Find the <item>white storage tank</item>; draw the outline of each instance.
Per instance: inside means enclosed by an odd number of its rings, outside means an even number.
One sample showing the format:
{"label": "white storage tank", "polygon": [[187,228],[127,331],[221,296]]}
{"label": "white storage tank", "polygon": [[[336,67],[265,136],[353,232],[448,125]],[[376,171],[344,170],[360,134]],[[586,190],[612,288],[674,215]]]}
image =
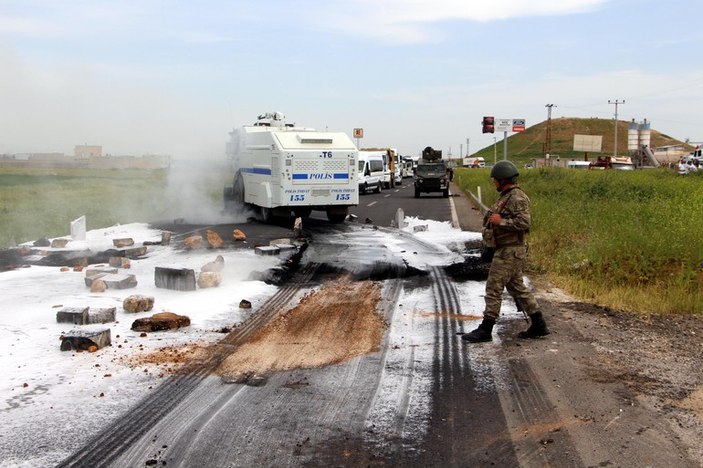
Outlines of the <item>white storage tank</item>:
{"label": "white storage tank", "polygon": [[645,118],[644,121],[640,124],[639,129],[640,141],[640,145],[644,147],[644,146],[651,147],[650,143],[651,141],[651,124]]}
{"label": "white storage tank", "polygon": [[632,119],[628,126],[628,151],[633,152],[637,151],[639,148],[639,135],[638,131],[639,125],[635,121],[635,119]]}

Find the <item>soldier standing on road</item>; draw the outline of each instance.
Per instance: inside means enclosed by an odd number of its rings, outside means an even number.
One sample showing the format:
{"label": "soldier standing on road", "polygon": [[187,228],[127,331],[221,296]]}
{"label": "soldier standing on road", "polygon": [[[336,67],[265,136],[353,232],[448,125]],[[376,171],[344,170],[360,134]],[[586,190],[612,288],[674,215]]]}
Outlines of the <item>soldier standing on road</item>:
{"label": "soldier standing on road", "polygon": [[491,171],[491,176],[496,189],[501,194],[499,199],[485,215],[483,233],[486,244],[495,249],[486,285],[485,306],[482,322],[477,329],[463,335],[462,340],[469,342],[484,342],[492,340],[492,330],[499,316],[503,292],[506,288],[517,304],[529,317],[531,324],[527,330],[519,333],[519,338],[539,338],[550,333],[533,295],[523,282],[523,270],[527,255],[526,236],[531,225],[530,202],[528,197],[517,184],[518,169],[512,162],[505,160],[495,164]]}

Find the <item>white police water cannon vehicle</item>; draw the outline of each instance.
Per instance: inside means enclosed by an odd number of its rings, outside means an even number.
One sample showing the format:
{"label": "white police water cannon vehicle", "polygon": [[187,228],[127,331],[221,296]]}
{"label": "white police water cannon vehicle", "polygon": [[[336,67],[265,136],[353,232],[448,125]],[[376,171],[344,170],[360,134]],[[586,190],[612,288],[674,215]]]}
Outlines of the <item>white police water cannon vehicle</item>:
{"label": "white police water cannon vehicle", "polygon": [[330,222],[342,222],[348,214],[348,207],[358,205],[358,150],[348,135],[342,132],[323,132],[286,123],[284,115],[279,112],[261,114],[254,124],[235,129],[229,133],[231,138],[226,147],[226,154],[234,173],[232,186],[224,188],[225,208],[231,208],[236,202],[259,207],[265,221],[269,221],[275,216],[308,217],[313,210],[325,211]]}

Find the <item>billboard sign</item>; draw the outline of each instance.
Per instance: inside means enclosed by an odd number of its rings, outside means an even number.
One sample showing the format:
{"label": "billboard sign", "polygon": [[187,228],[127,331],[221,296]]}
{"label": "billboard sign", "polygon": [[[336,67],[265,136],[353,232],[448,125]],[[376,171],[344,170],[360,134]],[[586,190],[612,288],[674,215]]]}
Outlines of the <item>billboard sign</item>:
{"label": "billboard sign", "polygon": [[512,131],[512,119],[495,119],[495,130],[501,132],[505,132]]}
{"label": "billboard sign", "polygon": [[575,134],[574,136],[573,151],[594,152],[602,152],[602,135],[581,135]]}

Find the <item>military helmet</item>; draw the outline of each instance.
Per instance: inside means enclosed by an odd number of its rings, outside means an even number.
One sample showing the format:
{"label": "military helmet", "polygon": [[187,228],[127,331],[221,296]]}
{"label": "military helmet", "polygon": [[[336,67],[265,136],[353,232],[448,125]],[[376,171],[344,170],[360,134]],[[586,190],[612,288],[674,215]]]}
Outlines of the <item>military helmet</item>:
{"label": "military helmet", "polygon": [[502,160],[497,162],[493,167],[490,174],[491,178],[499,180],[504,179],[509,179],[518,176],[519,172],[516,166],[510,161],[506,160]]}

